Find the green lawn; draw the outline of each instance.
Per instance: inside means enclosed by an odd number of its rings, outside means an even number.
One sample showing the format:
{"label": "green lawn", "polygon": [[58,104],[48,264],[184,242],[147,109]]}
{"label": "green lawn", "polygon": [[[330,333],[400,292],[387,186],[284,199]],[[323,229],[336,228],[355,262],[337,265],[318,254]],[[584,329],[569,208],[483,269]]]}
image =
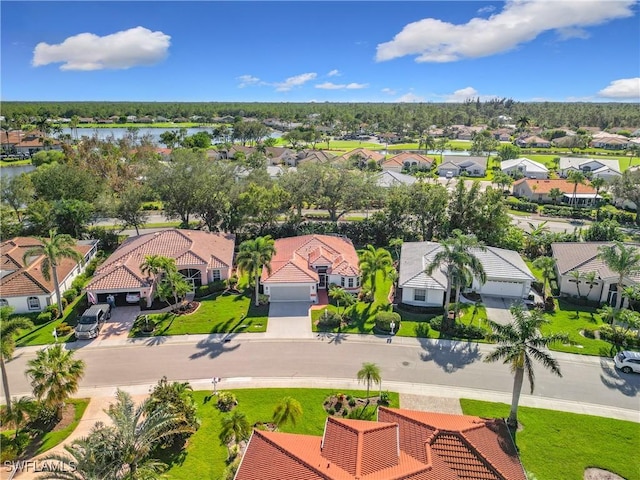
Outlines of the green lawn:
{"label": "green lawn", "polygon": [[28,165],[32,164],[31,159],[27,158],[27,159],[14,160],[10,161],[0,160],[0,167],[7,167],[24,165]]}
{"label": "green lawn", "polygon": [[[613,472],[628,480],[640,480],[640,471],[638,460],[638,445],[640,445],[640,425],[636,423],[593,416],[524,407],[518,407],[518,418],[524,429],[517,432],[516,443],[525,469],[535,475],[538,480],[574,480],[583,478],[585,468],[590,467],[602,468]],[[493,418],[506,418],[509,413],[509,405],[464,399],[460,400],[464,414]]]}
{"label": "green lawn", "polygon": [[64,429],[56,431],[52,431],[45,433],[37,450],[36,455],[47,451],[64,441],[76,428],[86,409],[89,403],[89,399],[85,398],[80,399],[71,399],[66,402],[75,405],[75,410],[74,421]]}
{"label": "green lawn", "polygon": [[[226,333],[261,332],[266,331],[268,316],[268,306],[255,307],[250,296],[250,291],[245,294],[237,295],[224,293],[200,299],[200,307],[192,314],[177,316],[170,313],[162,314],[150,314],[148,319],[157,323],[153,336],[168,335]],[[141,336],[137,326],[130,332],[130,337]],[[140,326],[142,325],[142,314],[138,321]]]}
{"label": "green lawn", "polygon": [[[165,476],[173,480],[219,479],[224,471],[227,451],[218,438],[220,419],[225,415],[216,408],[214,401],[209,401],[210,391],[196,391],[194,396],[198,405],[198,415],[202,422],[198,431],[190,438],[183,456],[174,460]],[[327,415],[322,405],[326,397],[338,393],[362,397],[367,393],[363,391],[341,391],[325,389],[241,389],[232,391],[237,397],[239,411],[245,413],[250,423],[270,421],[275,406],[280,399],[286,396],[292,396],[300,402],[303,408],[303,416],[296,426],[284,425],[281,430],[285,432],[313,435],[322,435]],[[399,407],[399,397],[397,393],[390,392],[391,407]]]}

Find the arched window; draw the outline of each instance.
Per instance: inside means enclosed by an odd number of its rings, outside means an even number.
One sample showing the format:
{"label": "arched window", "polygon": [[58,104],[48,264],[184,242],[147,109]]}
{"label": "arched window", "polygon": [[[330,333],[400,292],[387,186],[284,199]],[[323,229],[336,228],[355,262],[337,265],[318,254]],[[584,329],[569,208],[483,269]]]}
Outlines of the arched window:
{"label": "arched window", "polygon": [[40,301],[38,297],[28,297],[27,301],[29,310],[39,310],[41,309],[40,305]]}
{"label": "arched window", "polygon": [[199,269],[183,269],[178,272],[183,275],[187,281],[191,283],[194,287],[198,287],[202,285],[201,272]]}

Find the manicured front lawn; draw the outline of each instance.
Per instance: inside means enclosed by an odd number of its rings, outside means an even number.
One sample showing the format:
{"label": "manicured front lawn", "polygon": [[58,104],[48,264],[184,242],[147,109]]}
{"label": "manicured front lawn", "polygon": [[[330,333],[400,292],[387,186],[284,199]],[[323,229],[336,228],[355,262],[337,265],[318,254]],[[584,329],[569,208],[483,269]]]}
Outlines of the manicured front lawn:
{"label": "manicured front lawn", "polygon": [[[585,468],[596,467],[611,471],[628,480],[640,480],[640,470],[638,466],[638,445],[640,445],[640,425],[632,422],[585,415],[525,407],[518,407],[518,418],[524,429],[516,433],[516,442],[522,462],[526,470],[534,474],[538,480],[573,480],[583,478]],[[465,399],[460,400],[464,414],[495,418],[506,418],[509,414],[509,405]]]}
{"label": "manicured front lawn", "polygon": [[75,430],[89,403],[89,399],[85,398],[80,399],[73,399],[67,400],[67,403],[75,405],[75,413],[73,422],[63,429],[55,431],[51,431],[44,434],[41,440],[41,443],[36,452],[38,454],[42,453],[52,448],[61,443]]}
{"label": "manicured front lawn", "polygon": [[[198,300],[200,304],[198,310],[191,314],[177,316],[171,313],[163,314],[149,314],[149,320],[156,322],[156,328],[153,333],[154,336],[167,335],[226,333],[262,332],[266,331],[268,316],[268,306],[255,307],[248,290],[246,294],[228,294],[224,293]],[[130,337],[142,336],[138,327],[142,326],[143,313],[139,318],[138,324],[131,330]]]}
{"label": "manicured front lawn", "polygon": [[[219,440],[220,420],[226,414],[219,411],[215,405],[215,397],[210,401],[211,391],[196,391],[194,395],[198,407],[198,415],[201,420],[201,425],[198,431],[190,438],[183,457],[176,458],[166,474],[167,478],[175,480],[212,479],[219,479],[224,471],[227,449]],[[284,425],[280,430],[286,432],[313,435],[322,435],[327,416],[323,407],[323,401],[332,394],[339,393],[361,397],[367,394],[363,391],[340,391],[325,389],[239,389],[233,391],[239,401],[236,409],[246,415],[250,424],[271,421],[274,407],[282,397],[291,396],[301,403],[303,410],[302,417],[296,426]],[[391,407],[399,407],[399,395],[390,391]],[[372,389],[372,395],[376,395],[378,390]]]}

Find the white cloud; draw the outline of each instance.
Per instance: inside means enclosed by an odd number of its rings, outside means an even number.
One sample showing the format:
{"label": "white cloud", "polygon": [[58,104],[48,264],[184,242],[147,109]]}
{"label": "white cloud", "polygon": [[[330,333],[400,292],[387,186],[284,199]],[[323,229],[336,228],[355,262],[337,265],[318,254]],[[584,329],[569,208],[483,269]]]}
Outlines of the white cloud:
{"label": "white cloud", "polygon": [[306,73],[287,78],[284,82],[279,82],[272,84],[276,86],[276,91],[283,92],[288,91],[297,86],[301,86],[309,81],[313,80],[317,77],[317,73],[309,72],[311,73]]}
{"label": "white cloud", "polygon": [[36,44],[32,61],[32,65],[36,67],[56,63],[62,63],[60,70],[77,70],[86,71],[108,69],[126,69],[137,66],[147,66],[155,64],[165,59],[167,55],[171,37],[160,31],[153,32],[146,28],[139,26],[128,30],[121,31],[101,37],[91,33],[83,33],[66,38],[62,43],[51,45],[43,42]]}
{"label": "white cloud", "polygon": [[446,96],[446,102],[456,103],[457,102],[463,102],[468,99],[473,98],[478,98],[478,92],[475,88],[471,87],[468,87],[454,91],[452,94]]}
{"label": "white cloud", "polygon": [[508,51],[534,39],[543,32],[556,31],[566,38],[566,32],[573,32],[573,38],[581,28],[602,24],[614,19],[634,16],[633,6],[638,0],[590,1],[562,0],[558,1],[538,0],[508,0],[502,11],[492,15],[487,19],[476,17],[463,24],[458,25],[431,18],[423,19],[405,26],[391,41],[379,44],[377,50],[376,61],[385,61],[409,55],[416,55],[416,62],[450,62],[468,58],[478,58]]}
{"label": "white cloud", "polygon": [[608,86],[598,92],[599,97],[618,99],[626,99],[640,101],[640,77],[635,78],[621,79],[612,81]]}
{"label": "white cloud", "polygon": [[251,86],[264,84],[263,83],[259,78],[251,75],[242,75],[236,78],[240,81],[240,82],[238,86],[239,88],[243,88],[247,86]]}
{"label": "white cloud", "polygon": [[323,82],[325,83],[315,85],[315,88],[321,89],[332,90],[338,90],[347,89],[351,90],[356,89],[363,89],[368,87],[368,84],[353,83],[345,84],[337,84],[330,82]]}
{"label": "white cloud", "polygon": [[412,92],[410,92],[403,95],[396,100],[396,102],[401,103],[418,103],[423,102],[425,101],[424,97],[417,95]]}
{"label": "white cloud", "polygon": [[477,14],[481,15],[483,14],[487,14],[492,12],[495,11],[496,7],[492,5],[488,5],[477,10]]}
{"label": "white cloud", "polygon": [[380,91],[389,95],[394,95],[398,92],[396,90],[389,88],[384,88]]}
{"label": "white cloud", "polygon": [[326,75],[329,77],[336,76],[340,76],[340,74],[339,70],[335,69],[333,70],[332,70]]}

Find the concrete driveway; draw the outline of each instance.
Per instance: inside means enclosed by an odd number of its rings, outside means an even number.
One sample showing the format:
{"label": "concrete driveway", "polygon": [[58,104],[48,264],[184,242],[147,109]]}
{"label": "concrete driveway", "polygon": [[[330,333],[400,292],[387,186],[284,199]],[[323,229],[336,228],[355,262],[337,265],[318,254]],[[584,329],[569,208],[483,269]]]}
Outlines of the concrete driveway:
{"label": "concrete driveway", "polygon": [[119,306],[112,309],[110,319],[106,321],[101,330],[98,338],[93,341],[94,343],[98,344],[103,341],[125,339],[127,338],[136,318],[140,314],[140,310],[139,306]]}
{"label": "concrete driveway", "polygon": [[482,302],[485,306],[488,318],[496,322],[504,325],[510,323],[513,319],[509,310],[511,305],[518,302],[517,298],[496,297],[488,296],[482,296]]}
{"label": "concrete driveway", "polygon": [[304,302],[279,302],[270,304],[267,331],[268,338],[312,338],[311,324],[309,311],[310,303]]}

